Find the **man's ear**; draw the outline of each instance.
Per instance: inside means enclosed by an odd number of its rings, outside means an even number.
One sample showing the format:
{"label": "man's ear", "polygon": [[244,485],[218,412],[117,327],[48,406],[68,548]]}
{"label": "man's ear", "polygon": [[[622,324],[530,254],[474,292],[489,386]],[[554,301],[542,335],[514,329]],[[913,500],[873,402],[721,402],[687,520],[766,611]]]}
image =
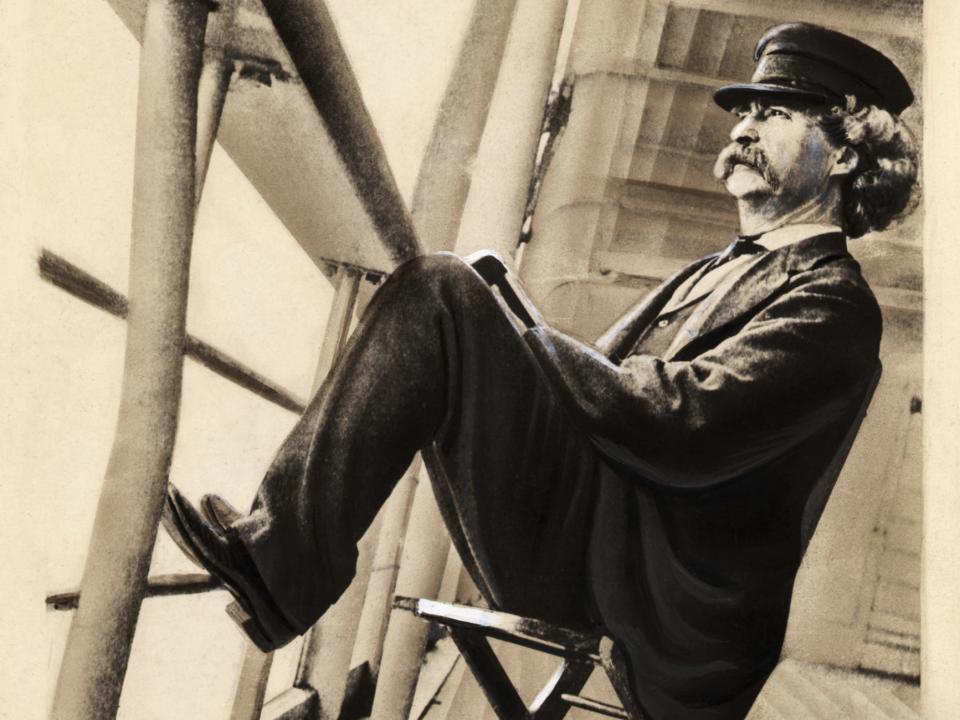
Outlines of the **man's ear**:
{"label": "man's ear", "polygon": [[854,149],[849,146],[844,146],[834,151],[834,162],[830,174],[832,176],[849,174],[857,167],[859,160],[858,154]]}

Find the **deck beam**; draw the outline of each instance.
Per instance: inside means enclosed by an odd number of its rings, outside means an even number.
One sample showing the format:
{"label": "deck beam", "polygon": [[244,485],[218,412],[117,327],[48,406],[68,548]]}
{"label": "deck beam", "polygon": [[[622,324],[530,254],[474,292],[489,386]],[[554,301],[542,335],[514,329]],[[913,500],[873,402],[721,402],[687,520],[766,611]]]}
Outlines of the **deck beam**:
{"label": "deck beam", "polygon": [[338,34],[332,17],[323,0],[264,0],[263,4],[290,56],[326,127],[358,195],[392,260],[397,264],[423,253],[410,215],[398,188],[381,142]]}

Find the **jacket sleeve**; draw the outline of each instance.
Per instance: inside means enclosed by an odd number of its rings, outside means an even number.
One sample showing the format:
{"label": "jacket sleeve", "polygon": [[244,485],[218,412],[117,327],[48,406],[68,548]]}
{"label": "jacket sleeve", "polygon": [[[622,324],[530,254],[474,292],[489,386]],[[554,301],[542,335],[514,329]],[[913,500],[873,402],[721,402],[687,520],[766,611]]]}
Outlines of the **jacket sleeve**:
{"label": "jacket sleeve", "polygon": [[738,331],[692,360],[668,361],[653,356],[631,355],[618,366],[592,347],[548,327],[527,331],[526,340],[558,391],[580,418],[601,454],[633,469],[648,482],[680,489],[706,487],[740,475],[779,456],[819,430],[849,414],[851,406],[857,406],[876,367],[881,324],[879,309],[866,285],[844,278],[823,276],[822,270],[817,278],[795,276],[785,291],[754,313]]}

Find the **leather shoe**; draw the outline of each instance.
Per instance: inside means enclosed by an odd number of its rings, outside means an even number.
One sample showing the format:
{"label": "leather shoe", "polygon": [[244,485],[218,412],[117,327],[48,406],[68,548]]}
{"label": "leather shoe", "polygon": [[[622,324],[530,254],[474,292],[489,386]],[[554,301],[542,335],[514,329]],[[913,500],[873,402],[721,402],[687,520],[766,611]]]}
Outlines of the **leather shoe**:
{"label": "leather shoe", "polygon": [[201,510],[208,521],[216,528],[225,531],[243,516],[231,503],[219,495],[213,494],[205,494],[201,499],[200,504]]}
{"label": "leather shoe", "polygon": [[261,651],[270,652],[286,644],[298,634],[285,619],[270,595],[250,556],[237,534],[229,527],[223,528],[212,525],[170,484],[164,506],[162,519],[164,527],[178,546],[196,563],[220,581],[236,600],[236,606],[228,607],[228,612]]}

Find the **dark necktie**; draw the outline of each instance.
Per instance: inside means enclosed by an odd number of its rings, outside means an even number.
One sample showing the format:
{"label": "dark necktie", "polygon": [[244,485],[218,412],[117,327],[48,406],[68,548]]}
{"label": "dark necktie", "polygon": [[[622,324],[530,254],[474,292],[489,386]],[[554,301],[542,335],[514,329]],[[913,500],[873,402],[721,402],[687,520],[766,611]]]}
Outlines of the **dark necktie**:
{"label": "dark necktie", "polygon": [[741,235],[736,237],[732,243],[730,243],[711,265],[716,267],[734,258],[747,254],[755,254],[766,252],[767,248],[755,241],[763,235],[761,234],[746,236]]}

